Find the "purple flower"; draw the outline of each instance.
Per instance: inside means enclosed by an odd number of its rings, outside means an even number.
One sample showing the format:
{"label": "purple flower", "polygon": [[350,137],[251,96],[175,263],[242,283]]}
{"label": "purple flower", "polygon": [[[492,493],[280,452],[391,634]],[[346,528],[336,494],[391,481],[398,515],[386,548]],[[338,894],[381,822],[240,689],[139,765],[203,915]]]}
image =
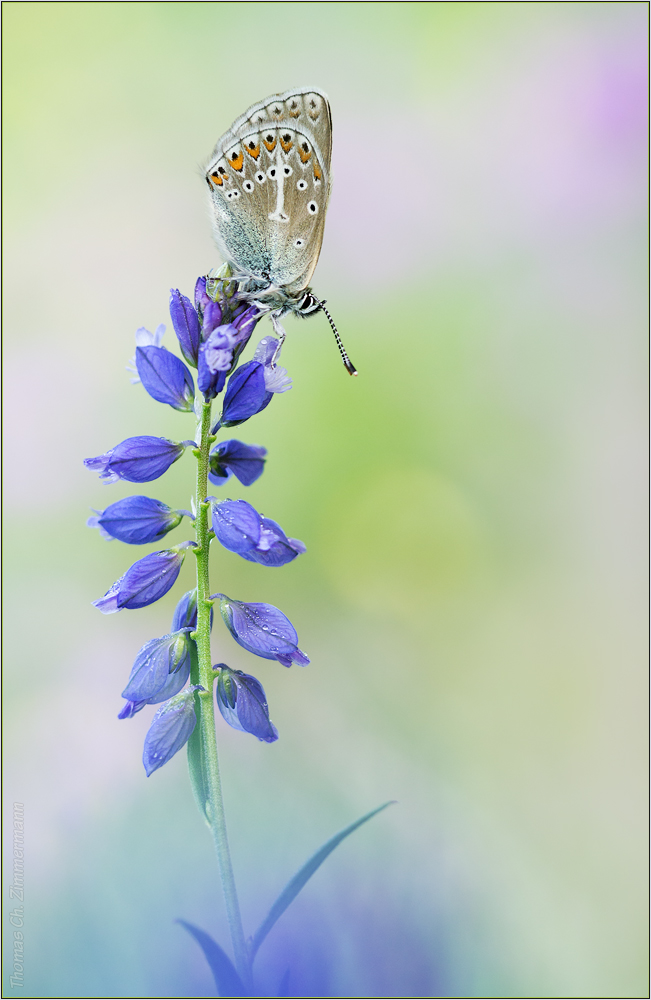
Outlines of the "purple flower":
{"label": "purple flower", "polygon": [[259,478],[264,470],[265,458],[267,452],[264,447],[245,444],[235,439],[220,442],[210,453],[209,480],[216,485],[222,485],[233,473],[241,483],[246,486],[250,485]]}
{"label": "purple flower", "polygon": [[[187,362],[196,368],[197,364],[200,341],[200,327],[199,318],[195,309],[189,299],[181,294],[178,289],[172,289],[170,293],[170,313],[175,332],[177,336],[181,350]],[[204,295],[205,293],[205,278],[204,283]]]}
{"label": "purple flower", "polygon": [[220,420],[213,429],[215,433],[220,426],[231,427],[243,422],[264,409],[272,399],[273,393],[267,391],[265,381],[265,366],[253,360],[239,367],[229,379]]}
{"label": "purple flower", "polygon": [[[172,630],[173,632],[183,628],[188,628],[193,631],[197,626],[197,593],[195,589],[186,593],[179,601],[174,612],[172,623]],[[210,626],[212,629],[213,619],[213,609],[211,605],[210,614]]]}
{"label": "purple flower", "polygon": [[130,544],[144,544],[160,540],[181,522],[184,512],[174,510],[160,501],[143,496],[132,496],[109,505],[104,511],[96,511],[97,516],[88,519],[87,526],[99,528],[102,537],[112,540],[117,539]]}
{"label": "purple flower", "polygon": [[230,323],[218,326],[209,333],[202,348],[207,368],[212,373],[227,371],[231,369],[233,362],[233,353],[235,348],[243,338],[235,324]]}
{"label": "purple flower", "polygon": [[157,711],[145,738],[143,757],[143,762],[147,776],[170,760],[185,744],[194,730],[196,723],[196,717],[194,703],[194,692],[201,686],[194,686],[179,694],[163,704]]}
{"label": "purple flower", "polygon": [[189,637],[189,630],[184,629],[149,641],[138,651],[127,685],[122,693],[122,697],[132,702],[159,703],[174,695],[183,688],[189,676],[191,663],[191,641]]}
{"label": "purple flower", "polygon": [[285,369],[271,364],[279,343],[273,336],[261,339],[256,349],[253,360],[239,367],[229,379],[220,419],[213,429],[213,434],[222,426],[230,427],[238,425],[266,408],[275,393],[284,392],[291,388],[292,383]]}
{"label": "purple flower", "polygon": [[200,348],[198,359],[197,380],[198,387],[203,394],[206,400],[213,399],[223,388],[226,382],[228,371],[222,371],[212,372],[208,367],[205,357],[205,352]]}
{"label": "purple flower", "polygon": [[182,361],[164,348],[151,345],[136,348],[136,364],[139,377],[146,391],[157,401],[168,404],[179,411],[193,412],[194,402],[194,383],[190,371]]}
{"label": "purple flower", "polygon": [[263,688],[257,679],[238,670],[232,670],[225,664],[218,664],[215,669],[219,669],[216,691],[217,704],[224,719],[233,728],[255,735],[259,740],[270,743],[278,739],[277,729],[270,720],[268,706]]}
{"label": "purple flower", "polygon": [[308,658],[297,646],[297,633],[288,618],[278,609],[266,603],[246,603],[233,600],[222,594],[210,595],[220,599],[220,610],[224,621],[233,637],[243,648],[265,659],[275,659],[288,668],[294,662],[303,666],[310,662]]}
{"label": "purple flower", "polygon": [[165,473],[170,466],[180,458],[187,446],[194,446],[194,441],[174,442],[165,438],[144,435],[128,438],[102,455],[84,460],[84,464],[87,468],[100,473],[100,478],[109,483],[121,479],[137,483],[155,480]]}
{"label": "purple flower", "polygon": [[136,609],[150,605],[162,597],[170,590],[177,578],[185,556],[185,550],[195,544],[191,542],[185,542],[172,548],[152,553],[135,562],[120,579],[116,581],[103,597],[91,603],[105,614],[112,614],[125,608]]}
{"label": "purple flower", "polygon": [[303,543],[295,539],[288,538],[276,522],[261,515],[245,500],[227,501],[216,501],[212,507],[212,524],[216,536],[223,546],[248,560],[269,566],[281,566],[291,561],[306,550]]}
{"label": "purple flower", "polygon": [[[229,372],[233,367],[239,355],[248,342],[260,314],[256,307],[243,308],[229,323],[221,322],[223,311],[219,304],[211,302],[205,312],[202,334],[204,343],[200,349],[204,356],[204,361],[209,373]],[[218,316],[220,323],[214,323]]]}

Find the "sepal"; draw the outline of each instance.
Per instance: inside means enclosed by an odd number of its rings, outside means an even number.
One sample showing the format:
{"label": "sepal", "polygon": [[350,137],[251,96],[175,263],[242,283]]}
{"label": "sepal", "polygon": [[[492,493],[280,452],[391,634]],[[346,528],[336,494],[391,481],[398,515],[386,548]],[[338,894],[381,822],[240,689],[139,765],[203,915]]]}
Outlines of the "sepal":
{"label": "sepal", "polygon": [[190,441],[178,443],[165,438],[145,435],[128,438],[102,455],[84,460],[84,465],[90,470],[99,472],[101,478],[107,483],[115,482],[120,479],[137,483],[152,481],[164,474],[174,462],[178,460],[184,452],[186,446],[195,443]]}
{"label": "sepal", "polygon": [[209,480],[216,485],[222,485],[233,475],[245,486],[251,485],[263,474],[267,451],[263,446],[248,445],[234,438],[221,442],[210,452]]}
{"label": "sepal", "polygon": [[201,688],[198,684],[177,695],[165,703],[157,710],[145,738],[143,756],[143,763],[148,777],[169,760],[185,745],[197,724],[194,701],[194,691]]}
{"label": "sepal", "polygon": [[138,495],[118,501],[110,505],[103,511],[96,511],[97,516],[89,518],[87,522],[89,527],[97,527],[105,538],[119,540],[129,544],[145,544],[161,540],[166,534],[180,523],[183,517],[183,512],[174,510],[162,502],[142,495]]}
{"label": "sepal", "polygon": [[183,412],[194,412],[194,384],[191,373],[185,364],[173,354],[162,347],[158,347],[152,346],[138,347],[136,351],[136,367],[143,386],[152,398]]}
{"label": "sepal", "polygon": [[269,711],[264,690],[256,678],[241,671],[232,669],[223,663],[216,666],[219,671],[216,688],[216,701],[222,716],[229,725],[238,730],[252,734],[262,741],[270,743],[278,739],[278,731],[269,718]]}
{"label": "sepal", "polygon": [[214,501],[212,508],[212,524],[216,537],[225,548],[236,553],[246,560],[269,566],[282,566],[306,551],[305,545],[299,540],[288,538],[276,522],[261,515],[250,504],[243,500]]}
{"label": "sepal", "polygon": [[115,582],[103,597],[91,603],[106,615],[125,609],[136,609],[150,605],[161,598],[171,589],[177,578],[184,560],[187,548],[196,545],[192,542],[185,542],[169,549],[151,553],[134,563],[124,575]]}
{"label": "sepal", "polygon": [[277,607],[264,603],[248,603],[235,601],[220,593],[211,596],[220,600],[220,610],[224,621],[236,642],[252,653],[265,659],[276,660],[286,667],[291,667],[293,662],[303,666],[309,664],[309,659],[297,646],[298,639],[296,631],[287,617]]}

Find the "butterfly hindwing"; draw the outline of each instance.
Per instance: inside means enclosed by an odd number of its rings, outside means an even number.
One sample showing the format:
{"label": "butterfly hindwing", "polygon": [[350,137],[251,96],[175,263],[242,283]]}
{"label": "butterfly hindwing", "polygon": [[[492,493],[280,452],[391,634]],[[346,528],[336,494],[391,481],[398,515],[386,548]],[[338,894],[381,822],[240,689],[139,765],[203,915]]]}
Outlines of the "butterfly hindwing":
{"label": "butterfly hindwing", "polygon": [[219,139],[206,171],[214,211],[215,237],[222,256],[242,273],[267,280],[291,293],[307,287],[319,257],[330,187],[331,119],[327,97],[313,88],[300,88],[268,98],[252,107]]}

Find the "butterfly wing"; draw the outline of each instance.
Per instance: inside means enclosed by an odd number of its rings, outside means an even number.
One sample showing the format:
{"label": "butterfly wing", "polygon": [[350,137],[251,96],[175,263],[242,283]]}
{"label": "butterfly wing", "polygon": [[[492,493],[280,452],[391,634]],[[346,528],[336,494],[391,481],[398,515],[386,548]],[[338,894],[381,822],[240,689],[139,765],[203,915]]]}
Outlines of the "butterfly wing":
{"label": "butterfly wing", "polygon": [[249,108],[218,141],[205,171],[213,208],[215,238],[222,257],[234,265],[236,272],[269,281],[288,292],[298,292],[307,286],[317,262],[321,246],[330,188],[331,128],[330,108],[325,94],[313,88],[298,88],[269,98]]}

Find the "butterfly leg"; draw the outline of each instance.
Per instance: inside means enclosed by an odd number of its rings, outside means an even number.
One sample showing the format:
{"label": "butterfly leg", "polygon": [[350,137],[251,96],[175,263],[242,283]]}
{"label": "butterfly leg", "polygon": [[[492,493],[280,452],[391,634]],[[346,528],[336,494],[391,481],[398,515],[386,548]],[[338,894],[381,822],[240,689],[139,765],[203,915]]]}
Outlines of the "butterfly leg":
{"label": "butterfly leg", "polygon": [[271,362],[271,368],[275,367],[276,363],[281,351],[284,341],[286,337],[286,333],[283,327],[280,323],[278,316],[272,312],[270,316],[274,330],[278,338],[278,344],[274,352]]}

